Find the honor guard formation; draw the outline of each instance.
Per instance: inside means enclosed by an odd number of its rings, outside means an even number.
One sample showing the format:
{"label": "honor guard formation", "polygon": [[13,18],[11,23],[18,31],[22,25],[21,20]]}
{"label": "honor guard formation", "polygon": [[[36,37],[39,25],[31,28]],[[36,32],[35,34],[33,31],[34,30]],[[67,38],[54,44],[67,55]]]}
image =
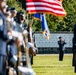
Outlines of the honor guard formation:
{"label": "honor guard formation", "polygon": [[[20,10],[21,11],[17,12],[15,7],[10,7],[12,8],[8,7],[7,3],[6,5],[6,0],[0,0],[0,75],[26,75],[24,74],[18,74],[18,72],[20,70],[22,72],[24,71],[25,73],[26,69],[24,68],[24,66],[26,67],[27,64],[26,59],[26,45],[29,46],[28,47],[29,57],[31,65],[33,64],[33,56],[37,55],[36,54],[36,49],[34,45],[34,42],[32,36],[32,30],[31,26],[32,25],[26,26],[25,23],[25,16],[24,12]],[[29,37],[27,44],[26,44],[25,43],[25,36],[28,35]],[[30,26],[31,32],[27,32],[29,31],[29,28],[28,27]],[[19,67],[19,69],[18,71],[18,69],[18,65],[22,67]],[[30,74],[28,75],[33,75],[31,74]],[[28,71],[28,68],[27,69]],[[24,70],[25,69],[25,72]]]}

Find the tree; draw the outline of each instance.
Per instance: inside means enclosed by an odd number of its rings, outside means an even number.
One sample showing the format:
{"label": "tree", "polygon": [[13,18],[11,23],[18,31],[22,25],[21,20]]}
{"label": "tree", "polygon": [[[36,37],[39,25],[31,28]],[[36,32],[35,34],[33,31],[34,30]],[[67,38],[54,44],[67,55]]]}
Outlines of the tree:
{"label": "tree", "polygon": [[7,0],[7,5],[10,7],[16,7],[17,12],[19,10],[21,10],[20,3],[15,0]]}
{"label": "tree", "polygon": [[[72,31],[73,27],[76,22],[75,17],[76,19],[76,4],[75,0],[63,0],[63,2],[62,3],[65,10],[67,14],[65,17],[58,17],[50,14],[46,14],[46,17],[47,21],[50,31]],[[25,4],[22,3],[27,3],[25,1],[26,0],[8,0],[7,2],[10,7],[15,6],[17,9],[18,10],[22,9],[20,10],[24,9],[25,10],[26,9],[25,6],[26,8]],[[35,20],[33,24],[33,29],[37,29],[35,30],[40,31],[41,29],[40,21],[36,20],[38,21]],[[20,7],[21,5],[22,7],[23,8]],[[23,2],[23,1],[24,1],[24,2]]]}
{"label": "tree", "polygon": [[25,11],[26,9],[26,1],[24,0],[15,0],[19,2],[20,2],[21,6]]}

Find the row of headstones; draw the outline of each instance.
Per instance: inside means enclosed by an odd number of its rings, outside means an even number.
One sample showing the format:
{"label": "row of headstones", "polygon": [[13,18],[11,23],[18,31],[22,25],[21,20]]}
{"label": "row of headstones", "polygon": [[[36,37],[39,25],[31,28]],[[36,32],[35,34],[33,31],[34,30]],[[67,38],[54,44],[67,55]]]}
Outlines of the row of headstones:
{"label": "row of headstones", "polygon": [[61,36],[64,40],[65,38],[65,42],[68,43],[64,46],[66,47],[72,47],[72,42],[73,34],[51,34],[50,39],[48,40],[42,35],[44,34],[35,34],[35,42],[37,47],[58,47],[58,45],[57,41],[59,40],[58,37]]}
{"label": "row of headstones", "polygon": [[[59,47],[57,42],[35,42],[37,48],[38,47]],[[64,46],[67,47],[72,47],[72,43],[70,42],[65,42],[68,43]]]}

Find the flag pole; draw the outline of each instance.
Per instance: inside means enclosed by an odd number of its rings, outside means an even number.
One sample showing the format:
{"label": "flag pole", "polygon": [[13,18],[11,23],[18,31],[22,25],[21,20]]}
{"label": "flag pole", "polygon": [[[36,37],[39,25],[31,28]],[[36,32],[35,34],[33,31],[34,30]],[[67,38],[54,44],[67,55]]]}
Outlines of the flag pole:
{"label": "flag pole", "polygon": [[[30,33],[30,29],[29,32],[26,33],[28,34],[23,34],[23,37],[25,45],[25,49],[26,61],[26,66],[22,67],[19,66],[18,69],[19,67],[22,71],[23,75],[36,75],[36,74],[31,67],[30,59],[29,54],[28,41],[29,38],[28,35]],[[27,19],[25,19],[27,24],[27,27],[30,27],[29,24],[30,26],[30,22],[32,19],[33,18],[29,19],[29,15],[31,14],[26,14]],[[25,5],[25,1],[27,0],[21,0],[22,5],[22,9],[23,7],[26,11]],[[31,28],[27,28],[29,29]],[[23,71],[22,69],[23,67]]]}
{"label": "flag pole", "polygon": [[[36,75],[36,74],[31,67],[30,59],[29,52],[28,43],[29,41],[28,40],[32,38],[28,37],[28,34],[30,33],[30,26],[29,25],[31,24],[30,21],[33,21],[29,19],[29,15],[31,14],[27,14],[27,26],[29,30],[28,29],[29,33],[28,31],[27,34],[24,35],[23,33],[23,35],[25,44],[25,49],[26,61],[26,68],[23,68],[28,70],[28,74],[26,75]],[[26,73],[25,72],[25,74],[26,74]]]}
{"label": "flag pole", "polygon": [[[25,44],[26,48],[25,46],[26,59],[26,66],[29,68],[31,68],[30,59],[29,60],[29,55],[28,42],[28,34],[26,34],[24,40]],[[28,14],[27,15],[27,28],[29,24]],[[28,33],[29,33],[29,32],[28,31]]]}

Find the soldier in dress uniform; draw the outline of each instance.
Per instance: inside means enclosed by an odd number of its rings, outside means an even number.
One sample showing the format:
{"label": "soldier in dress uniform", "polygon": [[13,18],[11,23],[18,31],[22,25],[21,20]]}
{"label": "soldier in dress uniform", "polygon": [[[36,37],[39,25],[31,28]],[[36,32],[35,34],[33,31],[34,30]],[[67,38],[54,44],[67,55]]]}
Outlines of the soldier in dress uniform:
{"label": "soldier in dress uniform", "polygon": [[[15,15],[16,17],[17,12],[15,8],[10,8],[10,12],[7,18],[7,28],[9,33],[10,30],[11,34],[13,30],[14,32],[16,29],[16,22],[14,20]],[[17,55],[17,49],[16,42],[16,38],[13,37],[13,38],[14,42],[8,42],[8,45],[9,49],[8,47],[9,51],[8,53],[10,54],[8,54],[9,60],[9,66],[14,67],[13,62],[12,64],[11,57],[12,59],[14,55]],[[13,36],[13,34],[11,35]],[[11,14],[11,15],[10,16],[10,14]]]}
{"label": "soldier in dress uniform", "polygon": [[11,11],[11,22],[12,30],[14,30],[15,32],[16,28],[16,23],[15,18],[17,14],[16,8],[14,7],[12,7],[10,11]]}
{"label": "soldier in dress uniform", "polygon": [[59,61],[62,61],[63,60],[64,52],[64,45],[66,44],[64,39],[63,41],[61,36],[60,38],[59,36],[59,42],[58,40],[59,48]]}
{"label": "soldier in dress uniform", "polygon": [[17,21],[16,19],[17,25],[16,24],[17,28],[18,33],[19,32],[24,32],[22,31],[26,30],[26,25],[24,24],[25,20],[25,16],[23,11],[21,11],[17,13]]}
{"label": "soldier in dress uniform", "polygon": [[7,7],[6,10],[6,20],[7,30],[10,31],[11,31],[12,26],[11,23],[11,10],[10,12],[11,8],[9,7]]}
{"label": "soldier in dress uniform", "polygon": [[35,51],[36,49],[34,45],[32,34],[32,28],[30,27],[32,27],[30,23],[27,29],[25,25],[24,26],[25,15],[24,17],[24,12],[20,11],[18,14],[18,19],[17,23],[20,25],[17,25],[21,27],[19,28],[17,27],[20,31],[20,28],[23,30],[22,32],[26,30],[28,31],[28,43],[29,53],[31,62],[31,66],[33,63],[33,55],[36,54]]}
{"label": "soldier in dress uniform", "polygon": [[5,73],[6,67],[6,58],[7,54],[6,51],[7,53],[6,48],[7,41],[10,41],[12,38],[11,32],[8,32],[7,34],[6,21],[5,15],[6,11],[6,7],[5,9],[6,4],[6,0],[0,0],[0,75],[6,75],[6,71]]}
{"label": "soldier in dress uniform", "polygon": [[73,59],[72,66],[74,66],[74,71],[76,74],[76,25],[75,23],[73,30],[73,35],[74,33],[73,40]]}
{"label": "soldier in dress uniform", "polygon": [[[16,18],[17,16],[16,24],[17,22],[16,29],[17,27],[17,32],[23,34],[24,31],[26,31],[27,33],[26,26],[24,23],[25,21],[25,16],[23,11],[20,11],[18,12]],[[21,40],[20,38],[21,42],[20,45],[21,49],[22,61],[23,65],[26,65],[26,61],[24,60],[26,60],[25,51],[25,46],[24,39]],[[23,35],[22,36],[23,38]]]}

